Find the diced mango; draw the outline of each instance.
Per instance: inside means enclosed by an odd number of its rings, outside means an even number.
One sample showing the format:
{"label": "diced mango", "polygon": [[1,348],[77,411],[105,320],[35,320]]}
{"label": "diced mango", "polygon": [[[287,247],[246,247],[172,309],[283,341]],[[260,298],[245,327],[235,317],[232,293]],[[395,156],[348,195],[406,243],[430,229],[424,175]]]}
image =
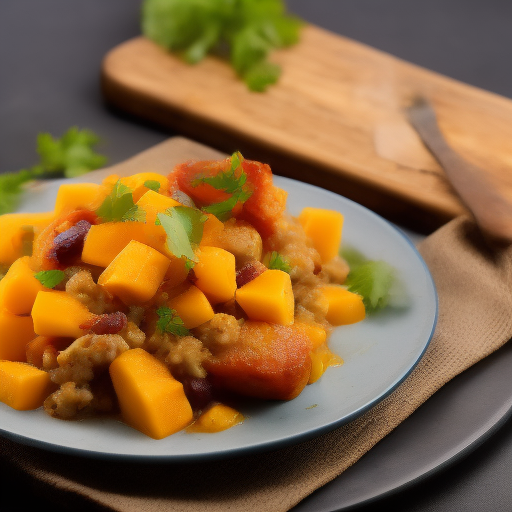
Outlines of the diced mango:
{"label": "diced mango", "polygon": [[162,193],[168,190],[169,184],[167,177],[157,173],[151,172],[142,172],[144,173],[139,173],[129,176],[120,178],[121,183],[129,187],[132,191],[133,201],[136,202],[150,189],[143,184],[149,181],[158,181],[160,184],[159,192]]}
{"label": "diced mango", "polygon": [[18,259],[12,264],[7,273],[0,282],[0,309],[4,308],[16,315],[30,314],[37,294],[46,288],[34,277],[34,273],[29,265],[30,260],[30,256],[25,256]]}
{"label": "diced mango", "polygon": [[140,207],[146,212],[146,218],[145,220],[147,224],[154,224],[158,213],[164,212],[169,208],[176,206],[180,206],[180,203],[172,198],[151,190],[146,191],[135,204]]}
{"label": "diced mango", "polygon": [[327,331],[322,325],[317,323],[295,322],[295,327],[304,333],[310,341],[312,350],[316,349],[325,344],[327,337]]}
{"label": "diced mango", "polygon": [[78,338],[84,334],[84,330],[79,327],[92,319],[94,315],[82,303],[72,296],[63,291],[48,290],[50,291],[41,291],[37,294],[31,314],[34,324],[34,330],[38,335],[47,336]]}
{"label": "diced mango", "polygon": [[305,207],[300,214],[298,218],[307,236],[311,238],[313,245],[320,255],[322,262],[325,263],[331,260],[338,254],[341,242],[344,217],[341,213],[333,210],[309,207]]}
{"label": "diced mango", "polygon": [[365,307],[361,296],[351,292],[339,285],[326,285],[321,289],[323,297],[327,299],[329,305],[326,319],[331,325],[335,326],[351,324],[361,321],[365,318]]}
{"label": "diced mango", "polygon": [[34,366],[38,368],[43,368],[43,364],[44,354],[46,350],[50,350],[56,354],[59,351],[63,350],[69,346],[73,340],[70,338],[62,338],[43,336],[37,336],[26,344],[26,361]]}
{"label": "diced mango", "polygon": [[59,187],[55,203],[55,214],[59,216],[78,209],[87,209],[93,211],[100,207],[105,197],[110,193],[110,188],[106,186],[93,183],[79,183],[77,184],[64,184]]}
{"label": "diced mango", "polygon": [[236,291],[236,300],[251,320],[256,320],[283,325],[291,325],[294,321],[294,298],[290,276],[285,272],[274,269],[265,271],[254,279],[244,285]]}
{"label": "diced mango", "polygon": [[55,386],[52,382],[48,373],[23,362],[0,361],[0,401],[17,410],[31,410],[36,409],[43,405],[44,400],[51,392]]}
{"label": "diced mango", "polygon": [[32,318],[29,316],[17,316],[4,309],[0,311],[0,360],[19,361],[23,362],[26,361],[26,344],[36,336],[34,329]]}
{"label": "diced mango", "polygon": [[109,370],[113,385],[117,395],[122,415],[125,422],[134,428],[155,439],[161,439],[178,431],[190,424],[193,419],[192,409],[186,397],[182,384],[174,378],[165,364],[145,351],[137,348],[126,351],[115,359],[111,364]]}
{"label": "diced mango", "polygon": [[215,404],[200,415],[198,419],[191,425],[187,429],[188,432],[196,432],[213,433],[222,431],[230,428],[243,422],[244,418],[242,414],[236,410],[224,404]]}
{"label": "diced mango", "polygon": [[102,267],[107,267],[114,259],[128,244],[131,240],[135,240],[153,248],[166,255],[167,251],[165,244],[167,237],[162,227],[140,222],[108,222],[102,224],[94,225],[90,228],[85,239],[82,254],[82,261],[89,264]]}
{"label": "diced mango", "polygon": [[37,234],[54,220],[54,212],[47,212],[45,213],[19,213],[5,214],[0,216],[0,266],[10,266],[15,260],[24,255],[27,238],[29,242],[32,237],[32,233]]}
{"label": "diced mango", "polygon": [[344,363],[343,359],[330,351],[325,345],[313,351],[310,354],[312,363],[311,372],[308,384],[316,382],[330,366],[337,366]]}
{"label": "diced mango", "polygon": [[201,240],[200,245],[205,246],[217,246],[218,240],[220,235],[224,229],[224,223],[212,214],[207,214],[208,218],[203,227],[203,235]]}
{"label": "diced mango", "polygon": [[198,260],[193,269],[196,280],[193,282],[207,297],[212,304],[226,302],[234,297],[236,289],[236,274],[235,259],[234,255],[224,249],[208,246],[201,246],[196,253]]}
{"label": "diced mango", "polygon": [[183,321],[186,328],[191,329],[196,327],[210,320],[215,315],[213,308],[203,292],[193,284],[183,293],[169,300],[167,304],[170,309],[175,309],[178,315]]}
{"label": "diced mango", "polygon": [[156,250],[133,239],[116,257],[103,272],[98,279],[98,283],[113,295],[118,297],[126,304],[141,304],[151,299],[158,289],[165,275],[170,263],[169,259]]}
{"label": "diced mango", "polygon": [[172,288],[176,287],[185,282],[189,273],[189,269],[185,258],[177,258],[173,255],[168,255],[170,263],[164,278],[166,284],[166,288]]}

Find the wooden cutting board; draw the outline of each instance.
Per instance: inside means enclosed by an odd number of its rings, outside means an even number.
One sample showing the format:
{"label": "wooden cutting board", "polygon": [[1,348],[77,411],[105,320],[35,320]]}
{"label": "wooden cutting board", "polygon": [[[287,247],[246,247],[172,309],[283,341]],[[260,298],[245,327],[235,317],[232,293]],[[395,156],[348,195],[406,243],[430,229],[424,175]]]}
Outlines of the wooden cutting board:
{"label": "wooden cutting board", "polygon": [[449,143],[468,160],[484,168],[512,200],[512,100],[470,86],[411,64],[362,44],[310,25],[304,29],[301,41],[296,47],[276,52],[271,58],[284,68],[279,83],[263,93],[250,92],[225,62],[211,56],[196,66],[189,66],[143,37],[132,39],[115,48],[106,55],[102,67],[102,87],[106,101],[120,110],[168,128],[228,153],[238,149],[248,158],[268,162],[275,173],[308,182],[334,191],[359,202],[390,219],[423,231],[429,231],[465,211],[447,182],[443,172],[406,121],[403,109],[417,93],[431,99],[438,114],[439,124]]}

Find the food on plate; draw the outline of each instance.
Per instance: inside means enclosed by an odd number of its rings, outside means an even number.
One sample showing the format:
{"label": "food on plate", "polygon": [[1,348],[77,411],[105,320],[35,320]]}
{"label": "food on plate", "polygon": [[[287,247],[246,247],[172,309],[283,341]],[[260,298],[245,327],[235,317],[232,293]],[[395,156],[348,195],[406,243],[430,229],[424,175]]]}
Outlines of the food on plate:
{"label": "food on plate", "polygon": [[347,261],[338,255],[344,218],[339,212],[306,206],[297,218],[286,212],[287,193],[274,185],[270,166],[235,155],[220,161],[186,162],[175,167],[167,177],[146,171],[129,177],[108,176],[101,184],[65,184],[59,189],[53,213],[0,215],[0,226],[4,226],[0,260],[7,270],[0,283],[0,400],[17,409],[43,408],[51,416],[62,419],[80,419],[91,415],[112,414],[152,438],[161,439],[180,430],[210,432],[224,430],[244,421],[237,407],[247,397],[264,400],[292,400],[309,384],[315,383],[330,366],[341,365],[344,361],[328,348],[329,335],[334,327],[363,321],[366,311],[363,297],[344,286],[350,271]]}

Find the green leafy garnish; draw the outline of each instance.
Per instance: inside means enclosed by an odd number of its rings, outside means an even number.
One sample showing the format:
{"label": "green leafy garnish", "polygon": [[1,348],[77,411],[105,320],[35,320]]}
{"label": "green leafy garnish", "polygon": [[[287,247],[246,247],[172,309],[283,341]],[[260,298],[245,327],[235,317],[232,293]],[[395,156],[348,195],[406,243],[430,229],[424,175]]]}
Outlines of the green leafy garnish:
{"label": "green leafy garnish", "polygon": [[207,219],[207,216],[199,210],[183,206],[170,207],[165,213],[159,213],[157,216],[157,223],[161,224],[167,235],[167,247],[172,254],[179,258],[184,257],[189,261],[198,261],[193,250],[200,242],[202,238],[204,223]]}
{"label": "green leafy garnish", "polygon": [[118,180],[114,185],[112,191],[104,200],[100,207],[96,210],[96,214],[105,222],[112,221],[135,221],[144,222],[146,214],[145,211],[135,204],[134,205],[132,190]]}
{"label": "green leafy garnish", "polygon": [[160,182],[155,180],[148,180],[144,182],[144,186],[147,188],[156,192],[158,192],[161,186]]}
{"label": "green leafy garnish", "polygon": [[53,288],[62,282],[65,278],[65,272],[58,270],[48,270],[46,271],[41,271],[35,274],[34,276],[41,284],[47,288]]}
{"label": "green leafy garnish", "polygon": [[165,306],[160,306],[156,312],[159,318],[157,322],[157,329],[162,333],[168,333],[172,334],[176,336],[186,336],[190,335],[190,331],[184,326],[184,322],[178,315],[176,311]]}
{"label": "green leafy garnish", "polygon": [[275,49],[290,46],[298,42],[303,22],[296,17],[286,14],[284,0],[145,0],[142,9],[142,31],[144,35],[166,49],[176,52],[187,62],[191,64],[199,63],[209,52],[228,59],[235,71],[246,83],[250,90],[261,92],[278,80],[281,70],[279,66],[268,61],[269,54]]}
{"label": "green leafy garnish", "polygon": [[106,158],[92,150],[93,146],[99,142],[99,138],[90,130],[80,130],[73,126],[59,139],[54,138],[48,133],[40,133],[37,138],[37,151],[40,157],[40,162],[32,167],[15,172],[0,174],[0,214],[11,212],[18,206],[23,190],[24,185],[31,181],[42,178],[75,177],[101,167],[106,163]]}
{"label": "green leafy garnish", "polygon": [[269,261],[267,267],[270,269],[275,269],[283,271],[289,274],[292,268],[288,260],[277,252],[278,251],[273,251],[270,256]]}
{"label": "green leafy garnish", "polygon": [[400,305],[403,303],[404,293],[397,278],[395,269],[390,265],[383,261],[368,260],[358,251],[351,248],[347,248],[342,251],[341,256],[346,260],[350,267],[350,271],[345,284],[349,291],[356,293],[362,296],[367,313],[371,314],[388,306],[393,305]]}
{"label": "green leafy garnish", "polygon": [[231,162],[230,169],[219,173],[214,176],[200,176],[191,182],[193,187],[199,186],[202,182],[210,185],[216,189],[231,194],[229,198],[223,201],[206,206],[201,209],[206,212],[215,215],[219,220],[224,221],[228,219],[234,207],[239,203],[243,203],[251,197],[252,191],[244,187],[247,180],[247,176],[245,172],[241,167],[243,158],[240,152],[235,152],[231,157]]}

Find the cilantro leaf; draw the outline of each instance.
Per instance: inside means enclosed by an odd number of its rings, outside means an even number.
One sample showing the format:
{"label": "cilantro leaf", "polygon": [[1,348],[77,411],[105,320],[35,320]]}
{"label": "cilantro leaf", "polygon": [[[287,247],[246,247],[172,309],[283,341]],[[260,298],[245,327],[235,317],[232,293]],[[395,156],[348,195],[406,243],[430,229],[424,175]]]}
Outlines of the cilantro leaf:
{"label": "cilantro leaf", "polygon": [[65,278],[65,273],[60,270],[48,270],[46,271],[41,271],[35,274],[34,276],[41,284],[47,288],[53,288],[62,282]]}
{"label": "cilantro leaf", "polygon": [[277,252],[278,251],[273,251],[270,256],[269,262],[267,266],[270,269],[275,269],[283,271],[289,274],[292,268],[288,260]]}
{"label": "cilantro leaf", "polygon": [[88,130],[80,130],[73,126],[60,139],[56,139],[47,133],[40,133],[37,138],[37,151],[40,157],[40,162],[32,167],[15,172],[0,174],[0,214],[8,213],[16,209],[22,195],[24,185],[33,180],[44,177],[59,177],[63,176],[70,177],[80,175],[103,166],[106,161],[105,157],[93,151],[92,147],[99,141],[98,137],[92,132]]}
{"label": "cilantro leaf", "polygon": [[168,333],[172,334],[176,336],[186,336],[190,335],[190,331],[185,327],[182,319],[180,318],[175,310],[165,306],[160,306],[156,311],[159,318],[157,322],[157,329],[162,333]]}
{"label": "cilantro leaf", "polygon": [[97,210],[96,213],[103,221],[139,221],[143,222],[145,219],[145,211],[138,206],[134,204],[132,192],[130,188],[123,184],[118,180],[114,185],[112,190]]}
{"label": "cilantro leaf", "polygon": [[158,192],[161,186],[160,182],[155,180],[148,180],[144,182],[144,186],[149,189],[155,192]]}
{"label": "cilantro leaf", "polygon": [[194,251],[194,247],[198,245],[202,239],[204,223],[207,219],[207,216],[199,210],[183,206],[170,207],[165,213],[158,213],[157,220],[163,227],[167,235],[167,246],[170,252],[179,258],[184,257],[188,260],[193,261],[197,261]]}

